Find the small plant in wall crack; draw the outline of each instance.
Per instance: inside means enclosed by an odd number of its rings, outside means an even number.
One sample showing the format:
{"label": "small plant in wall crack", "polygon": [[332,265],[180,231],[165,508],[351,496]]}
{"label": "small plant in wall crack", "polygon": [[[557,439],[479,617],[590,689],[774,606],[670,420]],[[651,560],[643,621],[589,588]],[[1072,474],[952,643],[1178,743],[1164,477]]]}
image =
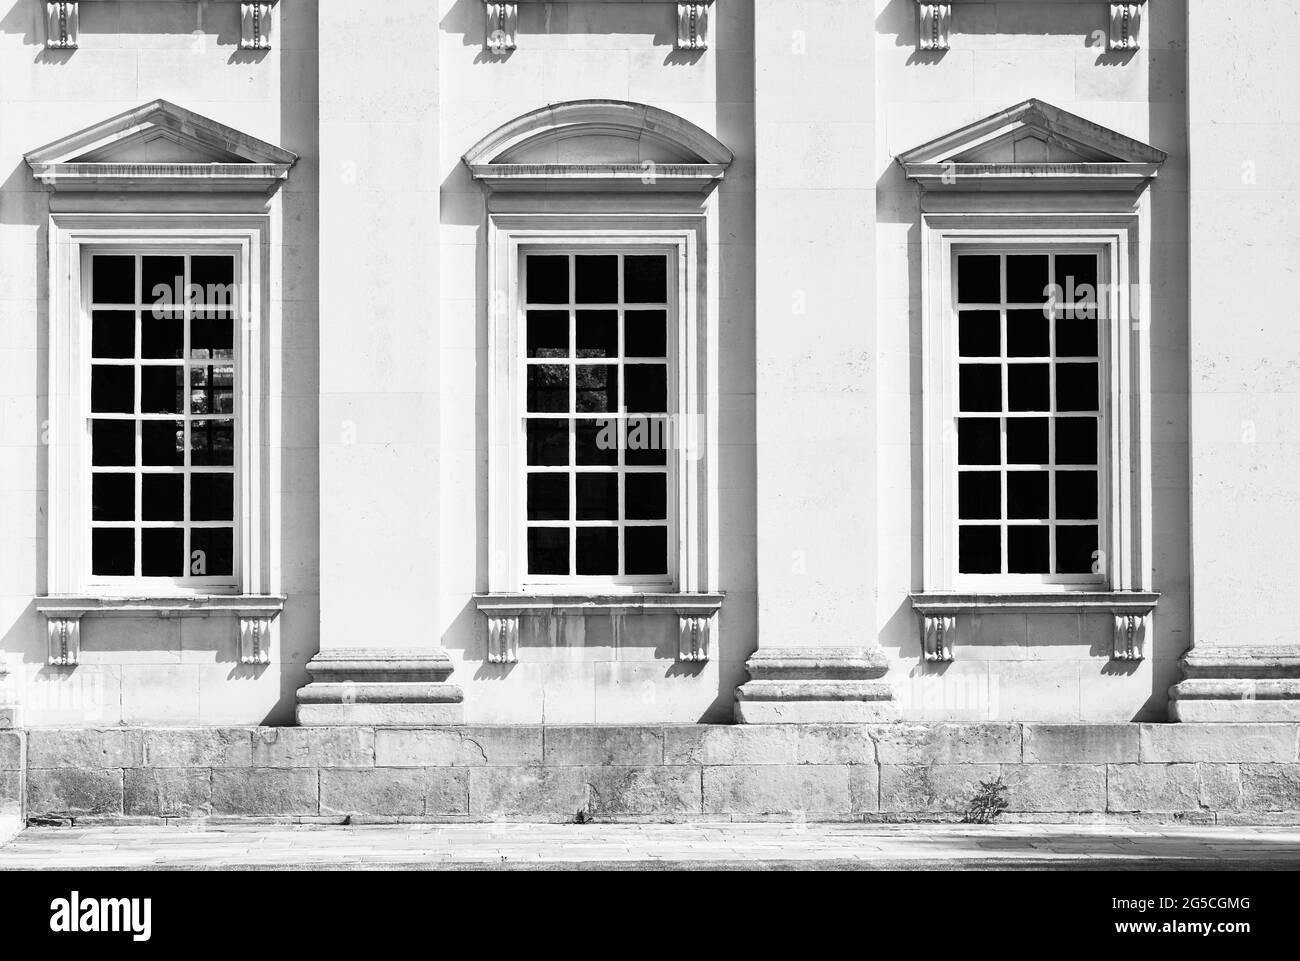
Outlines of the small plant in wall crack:
{"label": "small plant in wall crack", "polygon": [[999,774],[997,778],[980,782],[980,786],[971,800],[963,817],[963,823],[991,824],[1009,807],[1009,789]]}

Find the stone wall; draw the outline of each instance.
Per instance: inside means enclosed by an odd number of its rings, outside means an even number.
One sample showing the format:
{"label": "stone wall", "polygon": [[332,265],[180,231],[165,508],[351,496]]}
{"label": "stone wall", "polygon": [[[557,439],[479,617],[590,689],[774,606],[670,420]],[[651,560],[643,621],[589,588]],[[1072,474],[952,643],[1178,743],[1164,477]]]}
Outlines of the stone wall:
{"label": "stone wall", "polygon": [[267,819],[303,823],[356,821],[789,820],[943,821],[960,819],[982,782],[1001,777],[1008,788],[1005,821],[1141,821],[1240,824],[1300,824],[1300,724],[1112,724],[1070,725],[985,723],[964,725],[580,726],[470,726],[454,728],[137,728],[0,730],[0,810],[13,802],[26,741],[26,817],[41,822]]}

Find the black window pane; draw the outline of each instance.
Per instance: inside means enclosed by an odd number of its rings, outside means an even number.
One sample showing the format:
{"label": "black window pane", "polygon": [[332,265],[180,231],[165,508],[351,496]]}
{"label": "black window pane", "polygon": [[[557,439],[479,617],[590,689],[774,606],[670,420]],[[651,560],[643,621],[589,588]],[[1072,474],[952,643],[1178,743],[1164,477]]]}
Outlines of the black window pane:
{"label": "black window pane", "polygon": [[101,576],[132,576],[134,572],[134,531],[129,529],[111,529],[97,528],[92,530],[91,561],[92,573]]}
{"label": "black window pane", "polygon": [[92,480],[92,521],[130,521],[135,519],[135,475],[131,473],[95,473]]}
{"label": "black window pane", "polygon": [[569,257],[552,255],[537,256],[527,256],[526,301],[530,304],[569,304]]}
{"label": "black window pane", "polygon": [[134,358],[135,324],[135,315],[133,311],[96,310],[92,314],[92,356],[96,358]]}
{"label": "black window pane", "polygon": [[569,407],[569,368],[565,365],[542,364],[527,366],[527,410],[531,412],[567,412]]}
{"label": "black window pane", "polygon": [[233,530],[229,528],[195,528],[191,530],[190,545],[189,572],[197,576],[232,576],[234,571],[233,542]]}
{"label": "black window pane", "polygon": [[1018,471],[1007,473],[1007,489],[1008,517],[1015,519],[1047,519],[1049,514],[1049,489],[1048,484],[1049,474],[1045,472],[1029,472]]}
{"label": "black window pane", "polygon": [[596,364],[584,364],[576,367],[576,408],[578,412],[588,413],[601,412],[614,412],[618,410],[618,368],[612,365]]}
{"label": "black window pane", "polygon": [[1008,357],[1047,357],[1051,354],[1049,321],[1042,310],[1011,310],[1007,311],[1008,334]]}
{"label": "black window pane", "polygon": [[1056,474],[1056,517],[1063,519],[1089,520],[1098,518],[1098,494],[1097,473],[1092,471],[1061,471]]}
{"label": "black window pane", "polygon": [[959,396],[960,410],[965,412],[980,411],[998,411],[1002,410],[1001,371],[999,365],[983,364],[962,364],[959,370]]}
{"label": "black window pane", "polygon": [[1098,527],[1094,525],[1082,525],[1080,526],[1061,526],[1056,529],[1057,572],[1064,574],[1092,574],[1096,560],[1094,556],[1098,549]]}
{"label": "black window pane", "polygon": [[135,267],[135,260],[133,256],[99,255],[93,257],[92,270],[92,299],[94,303],[109,304],[132,304],[136,302]]}
{"label": "black window pane", "polygon": [[626,357],[667,357],[667,311],[628,310],[624,316],[624,352]]}
{"label": "black window pane", "polygon": [[618,357],[618,312],[614,310],[578,310],[576,314],[576,356],[582,358]]}
{"label": "black window pane", "polygon": [[617,464],[619,422],[612,418],[576,420],[575,427],[576,462],[580,466],[605,466]]}
{"label": "black window pane", "polygon": [[625,288],[624,299],[627,303],[667,303],[667,258],[662,255],[630,255],[625,258],[624,265],[625,275],[624,284]]}
{"label": "black window pane", "polygon": [[667,527],[629,527],[624,530],[625,556],[624,574],[641,576],[666,575],[668,568],[667,547]]}
{"label": "black window pane", "polygon": [[184,258],[179,256],[153,256],[147,255],[142,257],[141,282],[141,302],[145,304],[168,306],[183,303],[185,297]]}
{"label": "black window pane", "polygon": [[1061,357],[1090,357],[1098,355],[1098,322],[1095,318],[1062,316],[1056,319],[1056,356]]}
{"label": "black window pane", "polygon": [[643,520],[667,519],[667,498],[666,475],[661,473],[632,473],[625,476],[625,518]]}
{"label": "black window pane", "polygon": [[135,423],[128,421],[93,420],[92,425],[92,466],[133,466],[135,462]]}
{"label": "black window pane", "polygon": [[996,472],[984,472],[960,472],[958,478],[959,519],[998,519],[1001,515],[1001,497],[1000,474]]}
{"label": "black window pane", "polygon": [[190,368],[190,401],[189,412],[199,414],[233,414],[233,394],[234,368],[229,366],[199,366]]}
{"label": "black window pane", "polygon": [[1082,364],[1058,364],[1056,369],[1057,383],[1057,409],[1061,411],[1094,411],[1098,409],[1098,366],[1095,362]]}
{"label": "black window pane", "polygon": [[115,366],[93,365],[91,375],[91,411],[97,413],[133,413],[135,397],[134,370],[131,366]]}
{"label": "black window pane", "polygon": [[1087,418],[1059,418],[1055,420],[1056,442],[1055,459],[1057,464],[1074,464],[1093,465],[1097,463],[1098,419],[1089,417]]}
{"label": "black window pane", "polygon": [[541,310],[529,310],[527,314],[527,356],[540,358],[565,357],[569,354],[569,316],[567,311]]}
{"label": "black window pane", "polygon": [[1007,303],[1045,303],[1050,293],[1049,284],[1048,255],[1009,255],[1007,259]]}
{"label": "black window pane", "polygon": [[612,304],[618,302],[618,257],[613,255],[577,255],[575,259],[575,302],[590,304]]}
{"label": "black window pane", "polygon": [[178,359],[183,356],[184,316],[177,312],[144,310],[141,316],[141,356],[150,359]]}
{"label": "black window pane", "polygon": [[1017,364],[1008,366],[1008,397],[1009,409],[1013,411],[1049,411],[1050,390],[1049,385],[1049,364]]}
{"label": "black window pane", "polygon": [[535,466],[549,466],[566,465],[568,461],[568,421],[561,419],[528,419],[527,424],[527,464]]}
{"label": "black window pane", "polygon": [[166,528],[145,528],[141,533],[141,574],[145,576],[178,577],[185,575],[188,566],[184,554],[184,531],[180,529]]}
{"label": "black window pane", "polygon": [[1007,533],[1008,572],[1013,573],[1029,573],[1042,574],[1049,573],[1049,529],[1045,526],[1010,526]]}
{"label": "black window pane", "polygon": [[229,256],[193,256],[191,260],[191,294],[197,298],[194,302],[209,305],[232,305],[237,303],[234,287],[234,259]]}
{"label": "black window pane", "polygon": [[1001,299],[1000,282],[1000,260],[999,256],[979,255],[964,255],[958,257],[958,301],[964,304],[999,303]]}
{"label": "black window pane", "polygon": [[1009,418],[1007,422],[1007,461],[1012,464],[1046,464],[1049,458],[1048,443],[1049,420],[1045,418]]}
{"label": "black window pane", "polygon": [[569,479],[567,474],[553,473],[530,473],[527,479],[527,511],[529,520],[567,520],[569,516]]}
{"label": "black window pane", "polygon": [[1097,256],[1092,254],[1085,255],[1058,255],[1056,259],[1055,281],[1062,293],[1062,299],[1068,303],[1076,303],[1089,300],[1095,301],[1097,280]]}
{"label": "black window pane", "polygon": [[618,573],[618,532],[616,528],[579,528],[576,532],[576,573],[580,575],[612,575]]}
{"label": "black window pane", "polygon": [[183,401],[183,382],[184,370],[181,366],[166,365],[164,366],[146,366],[141,368],[141,412],[146,413],[180,413],[184,412]]}
{"label": "black window pane", "polygon": [[1000,529],[995,526],[961,526],[959,530],[959,572],[970,574],[1000,573],[1001,569],[1001,554]]}
{"label": "black window pane", "polygon": [[667,464],[667,452],[674,440],[670,432],[668,423],[664,418],[648,417],[633,417],[628,419],[624,426],[624,463],[631,466],[658,466]]}
{"label": "black window pane", "polygon": [[196,317],[191,319],[191,334],[190,357],[194,359],[232,360],[234,345],[234,324],[232,316],[227,311],[214,311],[210,317]]}
{"label": "black window pane", "polygon": [[176,466],[184,463],[184,430],[182,421],[168,421],[148,420],[141,423],[142,451],[142,464],[149,466]]}
{"label": "black window pane", "polygon": [[624,369],[627,396],[626,407],[629,412],[646,413],[658,413],[667,411],[667,366],[660,364],[627,364]]}
{"label": "black window pane", "polygon": [[234,430],[233,423],[229,421],[216,421],[196,420],[191,423],[191,444],[190,461],[193,466],[228,466],[234,464]]}
{"label": "black window pane", "polygon": [[146,474],[142,477],[141,498],[142,516],[144,520],[155,521],[184,521],[184,474]]}
{"label": "black window pane", "polygon": [[958,447],[958,464],[965,465],[996,464],[1001,463],[999,419],[994,418],[962,418],[957,421]]}
{"label": "black window pane", "polygon": [[233,520],[234,508],[233,473],[199,473],[190,476],[191,491],[190,512],[190,519],[197,521]]}
{"label": "black window pane", "polygon": [[959,312],[959,354],[964,357],[991,357],[1000,356],[1001,351],[1000,330],[1000,313],[995,310],[967,310]]}
{"label": "black window pane", "polygon": [[565,528],[548,528],[530,527],[527,534],[528,546],[528,573],[532,575],[561,575],[566,577],[569,573],[569,531]]}
{"label": "black window pane", "polygon": [[576,512],[578,520],[616,520],[618,516],[618,475],[611,473],[603,473],[597,474],[583,473],[576,476]]}

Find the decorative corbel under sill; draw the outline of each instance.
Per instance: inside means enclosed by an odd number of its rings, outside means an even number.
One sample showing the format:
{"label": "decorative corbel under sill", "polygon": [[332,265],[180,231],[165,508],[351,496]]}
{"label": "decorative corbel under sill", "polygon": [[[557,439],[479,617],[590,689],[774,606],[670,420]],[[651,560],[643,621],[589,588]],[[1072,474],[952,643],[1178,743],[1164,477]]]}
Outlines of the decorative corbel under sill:
{"label": "decorative corbel under sill", "polygon": [[[79,0],[44,0],[47,26],[45,46],[49,49],[77,49],[79,44]],[[277,0],[266,2],[247,2],[239,0],[241,29],[240,48],[246,50],[267,50],[271,48],[272,28],[274,17],[273,11]]]}
{"label": "decorative corbel under sill", "polygon": [[[927,0],[916,0],[917,16],[917,49],[924,51],[945,51],[950,49],[950,36],[953,6],[966,2],[984,2],[984,0],[944,0],[938,3]],[[1136,2],[1109,2],[1108,36],[1108,49],[1112,51],[1132,51],[1138,49],[1140,45],[1142,15],[1146,0],[1136,0]]]}
{"label": "decorative corbel under sill", "polygon": [[475,594],[475,604],[488,620],[488,663],[512,664],[518,662],[518,642],[521,618],[552,615],[583,616],[594,614],[629,615],[675,614],[679,620],[679,642],[677,660],[684,662],[701,662],[709,660],[709,649],[715,616],[722,605],[725,594],[646,593],[605,595],[543,595],[520,593]]}
{"label": "decorative corbel under sill", "polygon": [[1161,595],[1154,592],[1119,591],[1072,591],[1068,592],[1006,592],[994,593],[918,592],[910,595],[913,607],[918,616],[923,660],[934,662],[948,662],[954,660],[953,647],[958,629],[958,618],[965,616],[1034,613],[1111,614],[1114,619],[1111,660],[1138,661],[1143,659],[1146,637],[1152,613]]}
{"label": "decorative corbel under sill", "polygon": [[178,617],[235,616],[239,617],[240,663],[261,665],[270,663],[270,624],[284,608],[286,597],[282,595],[186,595],[170,597],[130,597],[58,595],[38,598],[36,608],[47,620],[48,664],[56,666],[74,666],[80,662],[80,621],[85,616],[148,617],[170,618]]}
{"label": "decorative corbel under sill", "polygon": [[[484,43],[489,52],[499,56],[517,49],[518,6],[520,2],[539,2],[532,0],[483,0],[485,21]],[[693,0],[693,2],[676,2],[676,19],[677,27],[675,49],[685,51],[700,51],[708,49],[708,32],[710,11],[715,0]],[[653,2],[653,0],[635,0],[635,2]],[[675,0],[664,0],[669,3]]]}

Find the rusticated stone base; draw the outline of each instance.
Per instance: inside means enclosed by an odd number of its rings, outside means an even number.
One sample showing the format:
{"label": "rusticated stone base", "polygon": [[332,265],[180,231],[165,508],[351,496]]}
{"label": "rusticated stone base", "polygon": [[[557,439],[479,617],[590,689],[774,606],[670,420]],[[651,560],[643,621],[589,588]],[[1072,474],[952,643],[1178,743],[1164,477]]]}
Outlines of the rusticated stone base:
{"label": "rusticated stone base", "polygon": [[39,821],[96,822],[270,820],[287,823],[606,820],[679,822],[696,820],[961,821],[983,785],[1001,781],[1008,807],[1001,820],[1051,822],[1120,821],[1300,825],[1300,724],[850,724],[581,726],[33,729],[0,736],[0,785],[0,808],[16,812],[25,757],[26,818]]}
{"label": "rusticated stone base", "polygon": [[891,685],[883,679],[889,667],[887,657],[877,648],[759,648],[745,664],[752,679],[736,690],[735,720],[748,724],[796,723],[875,723],[893,720],[897,717]]}
{"label": "rusticated stone base", "polygon": [[458,685],[446,682],[455,667],[443,649],[356,649],[323,649],[306,666],[313,681],[298,691],[297,722],[305,726],[366,725],[401,726],[432,726],[464,723],[463,692]]}
{"label": "rusticated stone base", "polygon": [[1185,679],[1170,689],[1170,720],[1189,722],[1300,722],[1300,646],[1281,647],[1196,647],[1186,653],[1181,661]]}

